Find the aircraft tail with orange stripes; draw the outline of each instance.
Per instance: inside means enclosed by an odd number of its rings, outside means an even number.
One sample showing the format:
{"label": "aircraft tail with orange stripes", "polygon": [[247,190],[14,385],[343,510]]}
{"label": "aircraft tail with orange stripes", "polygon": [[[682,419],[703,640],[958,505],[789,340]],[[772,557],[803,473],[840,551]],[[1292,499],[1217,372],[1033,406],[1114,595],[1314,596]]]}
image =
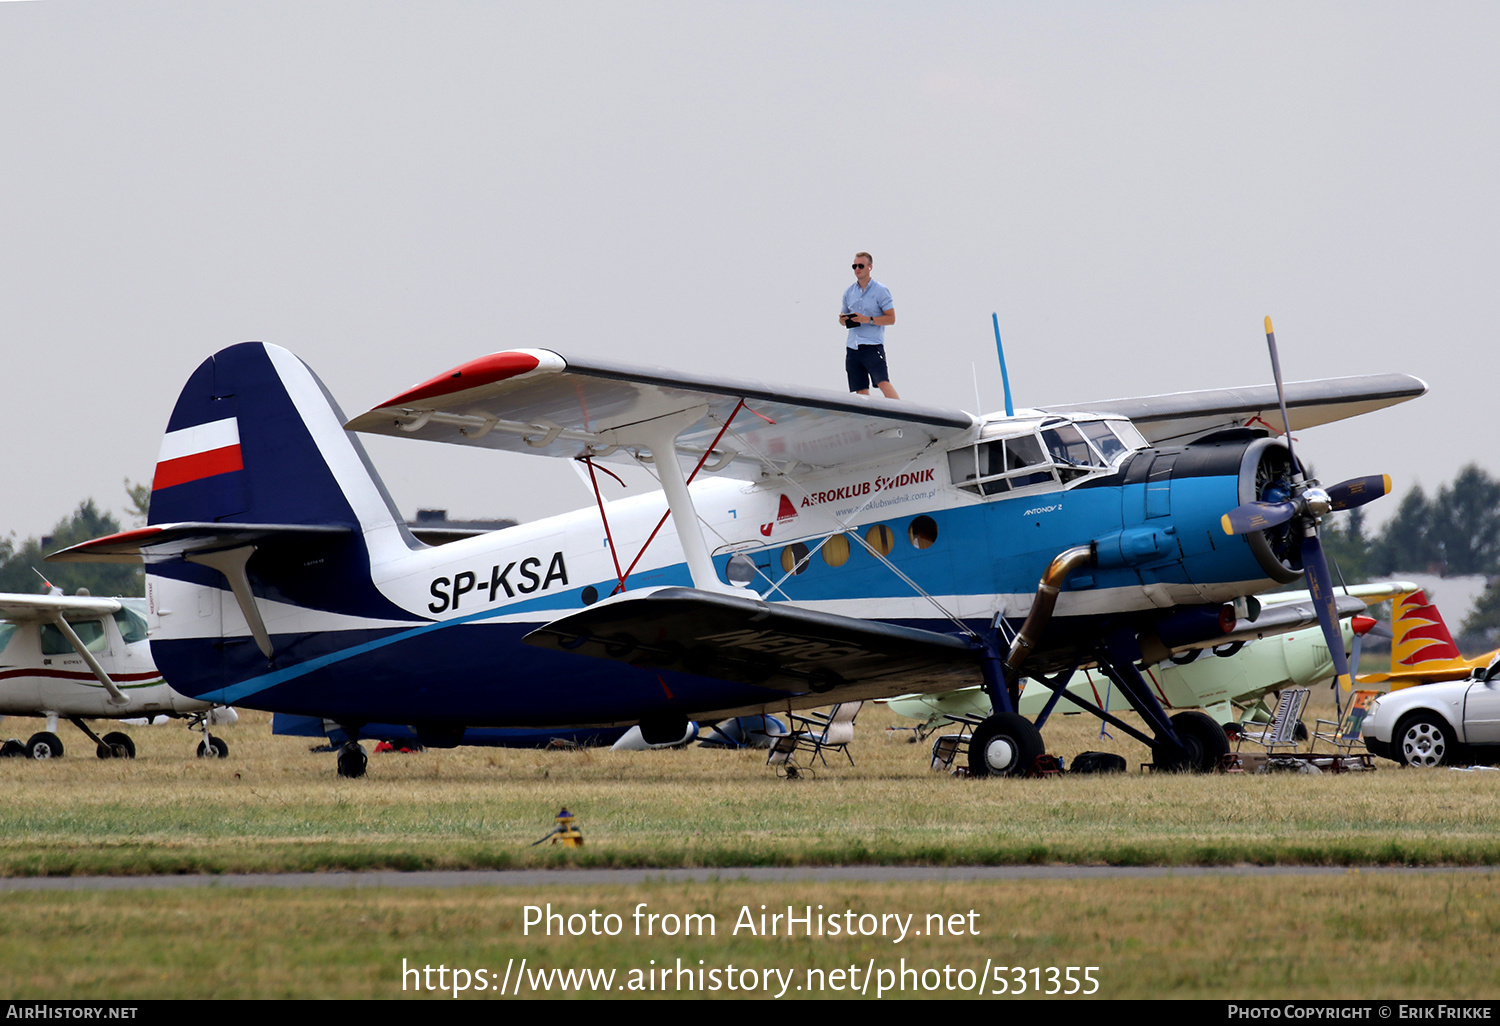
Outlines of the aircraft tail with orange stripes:
{"label": "aircraft tail with orange stripes", "polygon": [[1486,666],[1497,653],[1492,652],[1469,659],[1462,657],[1439,611],[1421,589],[1394,601],[1392,613],[1393,640],[1390,672],[1359,676],[1357,680],[1360,685],[1387,684],[1392,691],[1423,684],[1465,679],[1476,669]]}

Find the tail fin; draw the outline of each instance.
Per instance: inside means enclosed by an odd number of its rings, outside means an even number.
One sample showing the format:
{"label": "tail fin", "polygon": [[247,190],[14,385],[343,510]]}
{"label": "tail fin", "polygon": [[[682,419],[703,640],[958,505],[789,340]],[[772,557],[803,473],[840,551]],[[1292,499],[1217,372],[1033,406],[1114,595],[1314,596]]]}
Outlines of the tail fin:
{"label": "tail fin", "polygon": [[1391,670],[1393,674],[1406,670],[1419,669],[1430,670],[1447,668],[1463,662],[1455,643],[1436,606],[1429,602],[1424,590],[1419,590],[1395,601],[1393,608],[1393,635],[1391,661]]}
{"label": "tail fin", "polygon": [[185,385],[170,418],[153,480],[149,525],[194,522],[235,524],[340,526],[358,533],[371,548],[415,546],[357,438],[345,430],[343,414],[315,374],[295,356],[280,347],[252,341],[222,350],[200,365]]}

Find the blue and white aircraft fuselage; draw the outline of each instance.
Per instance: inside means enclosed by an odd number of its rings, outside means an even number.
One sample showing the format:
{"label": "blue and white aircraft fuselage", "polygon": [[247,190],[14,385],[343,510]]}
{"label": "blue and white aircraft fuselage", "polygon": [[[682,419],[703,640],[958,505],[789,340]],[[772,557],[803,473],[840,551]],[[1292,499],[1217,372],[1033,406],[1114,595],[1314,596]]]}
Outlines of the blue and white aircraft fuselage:
{"label": "blue and white aircraft fuselage", "polygon": [[[1300,522],[1230,537],[1219,524],[1226,510],[1279,496],[1297,469],[1282,441],[1253,426],[1277,401],[1268,387],[1119,400],[984,418],[911,404],[570,359],[542,349],[494,353],[407,391],[347,424],[315,375],[285,349],[251,342],[216,353],[187,382],[167,428],[146,527],[73,547],[63,559],[145,559],[155,660],[173,686],[203,700],[327,718],[356,733],[361,722],[410,723],[432,744],[472,726],[641,725],[664,736],[686,719],[711,719],[988,683],[1007,717],[1006,683],[1100,662],[1119,667],[1181,648],[1221,643],[1238,628],[1233,602],[1299,577]],[[412,538],[350,429],[584,460],[591,475],[622,459],[653,468],[664,490],[431,548]],[[1426,386],[1401,374],[1288,385],[1294,430],[1420,396]],[[1004,722],[1022,756],[1040,741],[1012,719]],[[1162,743],[1182,748],[1170,722],[1148,718]]]}

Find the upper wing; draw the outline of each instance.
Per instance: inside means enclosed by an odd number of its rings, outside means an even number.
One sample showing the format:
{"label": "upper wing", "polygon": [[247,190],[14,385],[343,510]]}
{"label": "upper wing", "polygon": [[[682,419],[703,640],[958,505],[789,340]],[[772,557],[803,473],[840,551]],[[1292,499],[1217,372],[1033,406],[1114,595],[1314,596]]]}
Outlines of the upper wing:
{"label": "upper wing", "polygon": [[404,392],[347,423],[350,430],[565,457],[625,458],[659,435],[652,425],[674,416],[683,427],[677,438],[678,451],[699,456],[714,446],[709,469],[726,469],[735,476],[754,477],[766,470],[765,460],[783,469],[793,463],[821,468],[895,455],[970,431],[975,419],[967,413],[809,388],[790,388],[734,378],[699,378],[664,369],[570,359],[548,350],[528,349],[497,353],[474,360]]}
{"label": "upper wing", "polygon": [[[1126,415],[1152,444],[1176,444],[1213,431],[1257,423],[1279,433],[1283,429],[1275,386],[1265,385],[1175,393],[1135,398],[1125,398],[1040,408],[1047,413],[1110,413]],[[1428,388],[1421,379],[1405,374],[1378,374],[1285,383],[1286,403],[1291,429],[1295,431],[1378,410],[1424,395]]]}
{"label": "upper wing", "polygon": [[69,619],[82,619],[111,615],[123,608],[119,599],[99,597],[77,596],[11,594],[0,594],[0,619],[15,622],[34,620],[51,622],[58,613]]}

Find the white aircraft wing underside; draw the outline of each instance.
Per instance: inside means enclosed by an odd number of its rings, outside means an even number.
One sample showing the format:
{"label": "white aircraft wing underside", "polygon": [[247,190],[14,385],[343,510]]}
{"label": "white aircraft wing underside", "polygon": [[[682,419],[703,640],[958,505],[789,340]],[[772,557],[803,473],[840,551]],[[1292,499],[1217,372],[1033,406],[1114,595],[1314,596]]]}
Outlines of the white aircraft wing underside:
{"label": "white aircraft wing underside", "polygon": [[[1282,421],[1274,384],[1105,400],[1039,408],[1046,413],[1109,413],[1126,415],[1152,444],[1178,444],[1210,432],[1249,425],[1267,428],[1278,434],[1282,432]],[[1385,408],[1423,395],[1428,388],[1423,380],[1406,374],[1392,373],[1289,382],[1285,386],[1288,416],[1293,432]]]}
{"label": "white aircraft wing underside", "polygon": [[60,613],[67,619],[87,619],[111,615],[123,608],[119,599],[100,597],[48,595],[0,594],[0,620],[12,622],[43,621],[51,622],[55,614]]}
{"label": "white aircraft wing underside", "polygon": [[679,425],[677,451],[695,457],[714,447],[706,467],[749,480],[766,471],[765,458],[784,469],[794,463],[810,468],[832,467],[913,453],[936,441],[962,438],[976,423],[969,413],[809,388],[778,386],[751,380],[697,377],[662,368],[638,367],[598,360],[578,361],[547,350],[511,350],[478,359],[409,390],[347,423],[350,430],[568,458],[585,456],[626,461],[661,437],[661,423]]}

